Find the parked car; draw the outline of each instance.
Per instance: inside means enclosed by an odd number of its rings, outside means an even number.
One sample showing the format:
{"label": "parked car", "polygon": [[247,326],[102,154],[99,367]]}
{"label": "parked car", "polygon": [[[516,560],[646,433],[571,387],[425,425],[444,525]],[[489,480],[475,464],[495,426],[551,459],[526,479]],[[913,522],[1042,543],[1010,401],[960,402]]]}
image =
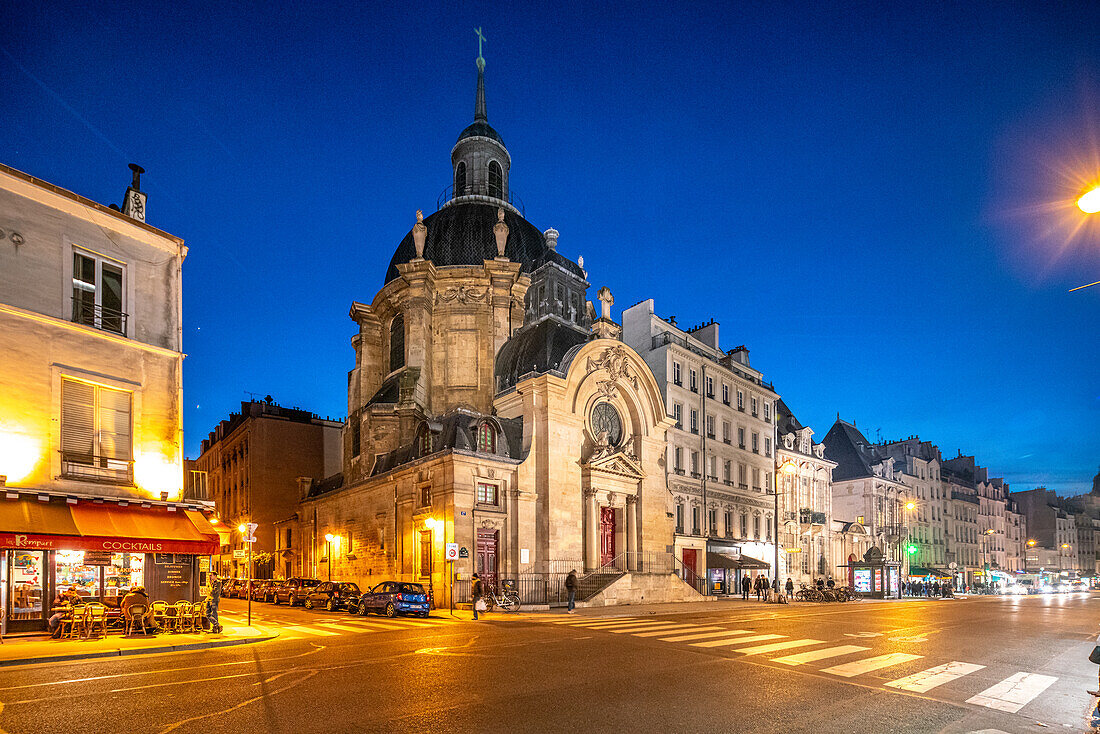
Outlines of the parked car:
{"label": "parked car", "polygon": [[361,593],[359,588],[356,584],[348,582],[323,582],[308,590],[304,600],[305,609],[312,609],[319,606],[329,611],[357,608]]}
{"label": "parked car", "polygon": [[284,582],[275,589],[274,596],[274,603],[277,604],[285,600],[290,606],[294,606],[305,599],[309,589],[319,584],[321,580],[297,577],[292,577]]}
{"label": "parked car", "polygon": [[274,601],[274,596],[276,589],[285,581],[281,580],[267,580],[261,585],[258,599],[261,601],[270,603]]}
{"label": "parked car", "polygon": [[[255,579],[252,581],[251,592],[251,598],[255,601],[264,601],[264,592],[271,582],[271,579]],[[242,594],[242,598],[247,598],[246,593]]]}
{"label": "parked car", "polygon": [[426,592],[421,584],[408,582],[390,582],[381,583],[361,594],[356,612],[364,617],[371,611],[391,617],[401,614],[414,614],[421,617],[428,617],[429,607]]}
{"label": "parked car", "polygon": [[245,579],[234,578],[229,580],[223,587],[222,596],[226,598],[242,598],[244,591]]}

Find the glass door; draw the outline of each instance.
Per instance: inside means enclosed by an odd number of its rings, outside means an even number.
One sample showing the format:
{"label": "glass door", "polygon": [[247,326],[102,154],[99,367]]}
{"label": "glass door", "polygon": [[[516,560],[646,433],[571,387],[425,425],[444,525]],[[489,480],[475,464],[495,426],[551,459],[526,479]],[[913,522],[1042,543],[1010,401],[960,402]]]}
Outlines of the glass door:
{"label": "glass door", "polygon": [[44,551],[37,551],[16,549],[8,552],[9,564],[7,577],[9,585],[7,616],[9,632],[42,629],[44,625],[47,581],[45,577],[46,564]]}

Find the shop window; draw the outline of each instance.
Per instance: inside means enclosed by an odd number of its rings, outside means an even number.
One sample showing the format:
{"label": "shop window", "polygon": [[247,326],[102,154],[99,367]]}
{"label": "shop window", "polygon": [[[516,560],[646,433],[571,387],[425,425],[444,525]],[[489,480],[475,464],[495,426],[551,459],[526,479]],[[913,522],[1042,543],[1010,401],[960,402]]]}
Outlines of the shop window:
{"label": "shop window", "polygon": [[496,485],[487,483],[479,482],[477,486],[477,500],[478,504],[497,506],[499,505],[499,489]]}
{"label": "shop window", "polygon": [[75,380],[64,378],[62,384],[61,429],[62,472],[65,477],[85,480],[132,483],[132,456],[131,393]]}
{"label": "shop window", "polygon": [[43,597],[44,589],[43,578],[45,569],[44,558],[45,553],[41,551],[15,550],[7,552],[12,554],[11,576],[9,582],[11,586],[10,620],[33,620],[42,618],[44,601]]}
{"label": "shop window", "polygon": [[479,426],[477,438],[477,451],[483,453],[496,453],[496,432],[493,426],[489,422],[484,422]]}
{"label": "shop window", "polygon": [[432,530],[425,530],[420,532],[420,577],[427,577],[431,575],[432,571]]}

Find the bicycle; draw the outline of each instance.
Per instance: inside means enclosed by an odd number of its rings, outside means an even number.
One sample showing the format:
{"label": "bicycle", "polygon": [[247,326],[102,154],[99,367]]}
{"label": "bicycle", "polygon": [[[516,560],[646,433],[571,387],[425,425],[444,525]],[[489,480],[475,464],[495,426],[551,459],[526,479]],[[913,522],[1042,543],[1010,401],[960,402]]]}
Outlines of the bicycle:
{"label": "bicycle", "polygon": [[819,602],[825,601],[824,593],[815,588],[802,584],[800,589],[795,595],[796,600],[800,601]]}
{"label": "bicycle", "polygon": [[496,588],[489,584],[484,585],[485,590],[481,598],[485,601],[486,607],[486,612],[491,611],[498,606],[503,612],[517,612],[520,610],[521,602],[518,592],[513,589],[508,589],[498,592]]}

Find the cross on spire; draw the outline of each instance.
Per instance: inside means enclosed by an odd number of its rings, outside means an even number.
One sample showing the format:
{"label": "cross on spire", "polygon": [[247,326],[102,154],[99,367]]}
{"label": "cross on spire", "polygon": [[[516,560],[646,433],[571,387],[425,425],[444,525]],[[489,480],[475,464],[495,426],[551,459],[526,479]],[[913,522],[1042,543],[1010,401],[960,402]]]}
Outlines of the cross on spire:
{"label": "cross on spire", "polygon": [[482,43],[487,40],[482,31],[482,27],[474,29],[479,42],[479,48],[477,60],[479,67],[483,67],[485,62],[482,53]]}

